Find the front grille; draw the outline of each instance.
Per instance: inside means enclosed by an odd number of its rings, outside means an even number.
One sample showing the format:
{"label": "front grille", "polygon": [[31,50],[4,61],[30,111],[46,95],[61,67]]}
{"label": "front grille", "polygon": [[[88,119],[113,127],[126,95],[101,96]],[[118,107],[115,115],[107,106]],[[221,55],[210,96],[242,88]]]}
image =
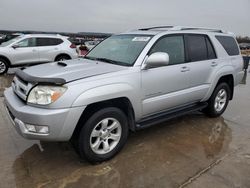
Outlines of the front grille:
{"label": "front grille", "polygon": [[28,82],[23,80],[16,76],[15,76],[12,83],[12,88],[16,95],[23,100],[26,101],[27,97],[27,96],[29,93],[29,92],[33,86],[33,84],[29,83]]}

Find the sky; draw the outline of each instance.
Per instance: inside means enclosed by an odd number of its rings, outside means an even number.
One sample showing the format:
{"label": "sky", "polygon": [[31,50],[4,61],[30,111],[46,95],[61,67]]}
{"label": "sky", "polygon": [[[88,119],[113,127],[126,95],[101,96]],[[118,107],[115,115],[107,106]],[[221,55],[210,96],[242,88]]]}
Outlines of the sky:
{"label": "sky", "polygon": [[11,30],[31,30],[46,31],[69,32],[104,32],[117,33],[133,29],[151,26],[168,25],[174,25],[218,28],[233,32],[237,35],[246,36],[250,36],[250,0],[87,0],[0,0],[0,30],[8,29]]}

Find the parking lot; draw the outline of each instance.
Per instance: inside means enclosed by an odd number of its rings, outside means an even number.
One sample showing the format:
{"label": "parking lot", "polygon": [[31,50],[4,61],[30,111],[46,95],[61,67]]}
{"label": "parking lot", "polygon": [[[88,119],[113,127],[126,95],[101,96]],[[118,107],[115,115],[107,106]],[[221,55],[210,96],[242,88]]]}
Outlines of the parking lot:
{"label": "parking lot", "polygon": [[[24,139],[16,133],[5,112],[3,102],[3,97],[0,97],[0,140],[1,144],[0,151],[0,179],[1,183],[0,187],[70,187],[250,187],[250,118],[249,114],[250,96],[250,79],[248,78],[245,83],[235,88],[235,97],[222,117],[213,119],[207,117],[200,113],[195,113],[187,115],[141,131],[136,133],[131,133],[124,149],[115,157],[111,160],[97,165],[92,165],[85,161],[80,159],[69,143],[47,143],[36,141],[30,141]],[[0,96],[2,96],[3,89],[11,83],[12,75],[0,77],[1,88],[0,91]]]}

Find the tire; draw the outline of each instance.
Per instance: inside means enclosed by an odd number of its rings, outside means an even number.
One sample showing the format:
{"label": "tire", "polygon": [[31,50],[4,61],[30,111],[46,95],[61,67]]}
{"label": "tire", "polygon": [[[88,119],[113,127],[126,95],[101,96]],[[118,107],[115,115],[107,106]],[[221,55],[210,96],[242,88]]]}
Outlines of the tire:
{"label": "tire", "polygon": [[[229,102],[230,94],[230,88],[228,84],[226,83],[220,83],[215,89],[212,95],[208,101],[208,105],[204,110],[205,113],[210,117],[218,117],[223,114],[226,109]],[[221,96],[218,98],[216,97]]]}
{"label": "tire", "polygon": [[5,74],[8,70],[9,69],[9,65],[7,61],[5,59],[1,58],[0,59],[0,75],[1,75]]}
{"label": "tire", "polygon": [[[126,116],[120,109],[113,107],[110,107],[99,110],[90,117],[82,128],[79,136],[78,143],[78,148],[80,156],[90,162],[95,163],[105,161],[110,159],[113,157],[122,149],[126,142],[128,135],[128,121]],[[111,129],[114,124],[113,130]]]}
{"label": "tire", "polygon": [[60,61],[69,60],[72,58],[68,55],[58,55],[55,59],[55,61]]}

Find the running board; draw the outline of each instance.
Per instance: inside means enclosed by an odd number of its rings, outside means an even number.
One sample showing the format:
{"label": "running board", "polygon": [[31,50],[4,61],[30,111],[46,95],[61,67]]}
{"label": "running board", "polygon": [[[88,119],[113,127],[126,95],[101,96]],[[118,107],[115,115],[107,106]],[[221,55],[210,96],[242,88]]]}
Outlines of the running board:
{"label": "running board", "polygon": [[186,114],[204,109],[208,105],[205,101],[204,103],[200,103],[195,105],[191,105],[177,109],[171,110],[158,114],[148,117],[147,117],[136,123],[136,130],[138,130],[146,128],[156,124],[158,124],[166,121],[172,119]]}

